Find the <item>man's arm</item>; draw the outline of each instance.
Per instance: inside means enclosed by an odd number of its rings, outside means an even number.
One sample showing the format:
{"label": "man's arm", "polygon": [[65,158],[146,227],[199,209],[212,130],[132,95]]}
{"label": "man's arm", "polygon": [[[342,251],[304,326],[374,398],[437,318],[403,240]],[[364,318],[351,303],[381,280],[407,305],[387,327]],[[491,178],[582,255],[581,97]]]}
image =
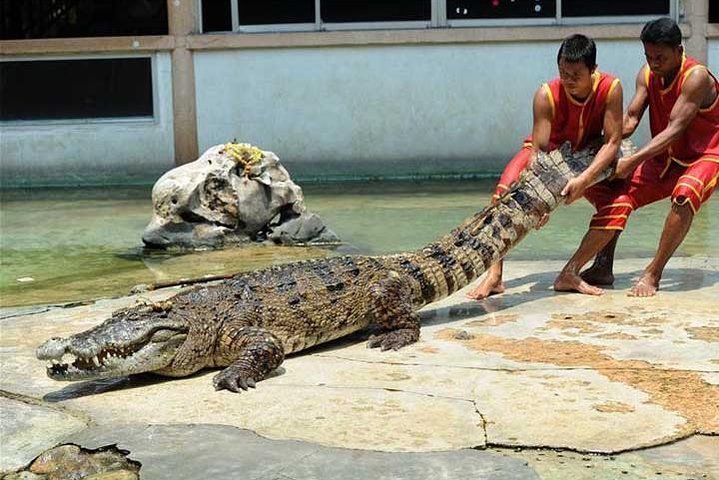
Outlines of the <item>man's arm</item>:
{"label": "man's arm", "polygon": [[549,96],[550,95],[543,84],[535,93],[533,101],[533,118],[532,141],[532,147],[535,152],[540,151],[546,151],[548,147],[551,133],[551,124],[554,114],[553,105]]}
{"label": "man's arm", "polygon": [[569,181],[562,191],[566,204],[571,204],[583,195],[584,191],[592,184],[597,176],[608,167],[615,159],[621,143],[623,128],[622,116],[623,104],[623,93],[621,85],[619,81],[609,93],[603,121],[604,142],[591,165],[579,176]]}
{"label": "man's arm", "polygon": [[628,138],[634,133],[640,122],[648,106],[648,90],[646,81],[647,77],[647,72],[648,66],[644,66],[638,73],[635,82],[635,93],[629,105],[623,121],[623,138]]}
{"label": "man's arm", "polygon": [[683,84],[681,93],[670,114],[668,126],[661,132],[654,137],[641,149],[633,155],[620,161],[617,168],[616,176],[622,178],[626,177],[640,164],[645,160],[653,157],[666,151],[672,143],[682,135],[700,110],[702,104],[714,87],[714,81],[704,68],[692,71]]}

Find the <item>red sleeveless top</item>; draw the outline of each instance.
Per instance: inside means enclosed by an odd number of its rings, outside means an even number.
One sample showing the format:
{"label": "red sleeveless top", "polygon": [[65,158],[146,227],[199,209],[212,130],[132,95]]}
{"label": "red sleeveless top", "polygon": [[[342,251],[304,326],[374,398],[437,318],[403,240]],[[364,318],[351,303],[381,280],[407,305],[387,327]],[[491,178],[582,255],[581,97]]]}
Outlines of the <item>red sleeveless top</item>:
{"label": "red sleeveless top", "polygon": [[[701,109],[682,135],[674,142],[669,147],[666,158],[686,166],[705,155],[712,155],[719,156],[719,94],[713,104],[707,108]],[[651,135],[654,137],[667,127],[672,109],[680,95],[685,80],[692,71],[702,68],[707,70],[714,80],[715,87],[719,93],[719,83],[707,68],[691,57],[684,57],[679,71],[670,86],[664,86],[661,78],[650,71],[649,66],[645,67],[645,79],[648,90]]]}
{"label": "red sleeveless top", "polygon": [[[602,137],[605,110],[608,96],[619,83],[619,79],[605,73],[595,72],[593,76],[593,88],[589,96],[582,102],[577,101],[567,92],[558,77],[541,86],[547,93],[552,105],[552,117],[550,139],[548,149],[551,150],[557,148],[566,141],[570,142],[574,150],[582,149],[590,140]],[[533,141],[530,135],[525,141],[525,146]]]}

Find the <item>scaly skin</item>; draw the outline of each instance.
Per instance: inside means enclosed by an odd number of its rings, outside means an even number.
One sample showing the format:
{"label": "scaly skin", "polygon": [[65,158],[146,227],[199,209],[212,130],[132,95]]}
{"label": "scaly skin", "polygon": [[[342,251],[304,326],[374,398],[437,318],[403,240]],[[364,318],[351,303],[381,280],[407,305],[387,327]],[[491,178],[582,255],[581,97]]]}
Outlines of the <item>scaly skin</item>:
{"label": "scaly skin", "polygon": [[[380,332],[369,339],[368,346],[382,350],[397,349],[418,341],[420,329],[418,310],[423,306],[446,297],[467,285],[500,259],[561,202],[560,193],[567,181],[582,172],[592,160],[597,148],[574,153],[566,146],[549,154],[542,153],[517,183],[496,203],[471,217],[447,235],[419,250],[390,256],[347,256],[293,263],[238,275],[217,285],[197,287],[179,294],[163,304],[133,307],[116,312],[100,326],[67,338],[50,339],[38,348],[36,357],[54,362],[47,370],[49,377],[59,380],[78,380],[111,377],[151,371],[168,376],[181,377],[209,367],[227,367],[214,377],[214,388],[240,391],[265,378],[282,363],[284,356],[355,332],[373,323],[380,327]],[[78,358],[69,364],[60,363],[67,353]]]}

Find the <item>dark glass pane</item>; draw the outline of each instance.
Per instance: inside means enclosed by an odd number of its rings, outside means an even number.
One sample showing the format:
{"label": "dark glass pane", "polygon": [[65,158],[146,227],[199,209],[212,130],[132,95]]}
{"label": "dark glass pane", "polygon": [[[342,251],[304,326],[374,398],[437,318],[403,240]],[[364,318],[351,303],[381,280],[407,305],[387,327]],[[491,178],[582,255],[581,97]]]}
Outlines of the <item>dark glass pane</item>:
{"label": "dark glass pane", "polygon": [[552,18],[556,16],[556,0],[447,0],[447,16],[449,20],[470,19],[492,19],[515,18]]}
{"label": "dark glass pane", "polygon": [[562,0],[562,16],[567,17],[615,16],[636,15],[668,15],[670,12],[670,0],[633,0],[629,1],[623,0]]}
{"label": "dark glass pane", "polygon": [[240,25],[286,24],[299,23],[315,23],[315,15],[314,0],[238,0],[239,20]]}
{"label": "dark glass pane", "polygon": [[114,117],[153,116],[151,58],[121,58],[116,59],[53,60],[49,61],[16,61],[0,62],[0,120],[66,119]]}
{"label": "dark glass pane", "polygon": [[0,0],[0,39],[58,38],[139,35],[162,35],[168,33],[167,10],[167,0]]}
{"label": "dark glass pane", "polygon": [[719,1],[715,0],[710,0],[709,9],[709,22],[712,23],[719,23]]}
{"label": "dark glass pane", "polygon": [[231,0],[201,0],[202,6],[202,32],[219,32],[232,30],[231,7]]}
{"label": "dark glass pane", "polygon": [[321,20],[326,23],[341,22],[368,22],[391,21],[431,21],[431,0],[321,0]]}

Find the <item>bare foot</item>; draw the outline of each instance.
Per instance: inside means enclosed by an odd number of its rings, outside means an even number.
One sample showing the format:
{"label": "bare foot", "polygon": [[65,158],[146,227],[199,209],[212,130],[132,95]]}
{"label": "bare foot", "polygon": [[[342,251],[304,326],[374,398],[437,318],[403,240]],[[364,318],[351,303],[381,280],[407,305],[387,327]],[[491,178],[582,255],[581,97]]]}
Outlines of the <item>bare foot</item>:
{"label": "bare foot", "polygon": [[466,294],[467,299],[481,300],[490,296],[503,293],[505,291],[505,287],[501,279],[501,277],[487,276],[478,286]]}
{"label": "bare foot", "polygon": [[648,297],[656,295],[659,285],[659,278],[651,273],[644,272],[627,295],[631,297]]}
{"label": "bare foot", "polygon": [[614,276],[610,270],[594,264],[589,268],[580,273],[580,276],[583,280],[592,285],[605,285],[603,286],[613,285],[615,279]]}
{"label": "bare foot", "polygon": [[554,285],[554,290],[562,292],[576,292],[584,294],[598,296],[603,294],[604,290],[589,284],[578,275],[573,273],[567,273],[561,272],[555,280]]}

